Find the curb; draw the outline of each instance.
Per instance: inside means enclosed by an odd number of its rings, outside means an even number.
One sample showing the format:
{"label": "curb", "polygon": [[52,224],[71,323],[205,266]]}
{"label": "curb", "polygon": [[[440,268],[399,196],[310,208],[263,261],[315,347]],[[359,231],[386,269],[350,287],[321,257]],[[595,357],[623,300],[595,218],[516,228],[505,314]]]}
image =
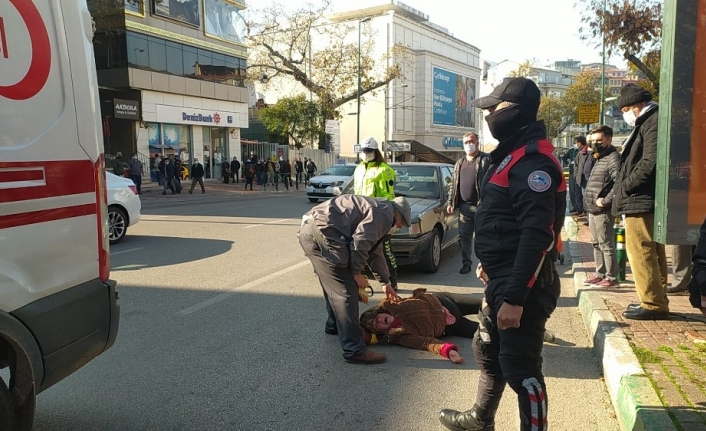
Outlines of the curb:
{"label": "curb", "polygon": [[[572,265],[573,280],[579,309],[596,355],[600,360],[606,385],[614,408],[621,431],[660,431],[674,429],[674,425],[651,383],[638,361],[626,336],[619,323],[599,293],[593,289],[582,284],[586,277],[582,266],[582,262],[577,243],[572,239],[567,241]],[[565,225],[566,232],[570,233],[570,238],[576,238],[571,233],[577,232],[578,228],[573,220],[567,217]]]}

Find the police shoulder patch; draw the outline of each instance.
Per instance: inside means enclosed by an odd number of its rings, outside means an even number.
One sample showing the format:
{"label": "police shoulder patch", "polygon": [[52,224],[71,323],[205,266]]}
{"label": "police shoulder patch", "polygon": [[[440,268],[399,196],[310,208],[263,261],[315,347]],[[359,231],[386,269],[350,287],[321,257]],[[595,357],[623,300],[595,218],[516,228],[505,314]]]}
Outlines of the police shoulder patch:
{"label": "police shoulder patch", "polygon": [[544,171],[538,170],[531,173],[528,178],[528,184],[531,190],[541,193],[547,190],[551,187],[552,181],[550,175]]}
{"label": "police shoulder patch", "polygon": [[509,155],[504,159],[502,161],[495,172],[498,173],[499,173],[509,164],[513,157],[511,156],[513,155]]}

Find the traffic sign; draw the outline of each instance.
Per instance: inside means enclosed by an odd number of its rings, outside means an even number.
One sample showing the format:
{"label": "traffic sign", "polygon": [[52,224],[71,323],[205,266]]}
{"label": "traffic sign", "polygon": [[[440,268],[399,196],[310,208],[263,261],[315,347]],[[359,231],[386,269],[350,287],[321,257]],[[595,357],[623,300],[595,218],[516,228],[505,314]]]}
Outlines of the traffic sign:
{"label": "traffic sign", "polygon": [[386,151],[403,152],[407,152],[411,151],[411,143],[407,142],[390,142],[386,143]]}
{"label": "traffic sign", "polygon": [[582,124],[592,124],[600,122],[600,103],[589,103],[587,104],[579,104],[577,108],[577,123]]}

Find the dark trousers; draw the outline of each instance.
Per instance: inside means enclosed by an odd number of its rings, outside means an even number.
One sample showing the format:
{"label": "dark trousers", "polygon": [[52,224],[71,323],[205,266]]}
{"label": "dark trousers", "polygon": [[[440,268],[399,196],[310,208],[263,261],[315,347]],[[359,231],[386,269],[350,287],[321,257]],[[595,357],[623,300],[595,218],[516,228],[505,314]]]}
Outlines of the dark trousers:
{"label": "dark trousers", "polygon": [[574,203],[575,207],[574,209],[578,212],[580,213],[584,213],[583,196],[583,187],[579,186],[575,181],[570,184],[570,188],[573,184],[574,189],[574,193],[575,199]]}
{"label": "dark trousers", "polygon": [[476,207],[469,204],[463,201],[459,201],[459,242],[462,252],[462,261],[463,265],[472,266],[473,246],[474,228]]}
{"label": "dark trousers", "polygon": [[555,271],[553,281],[549,286],[541,286],[541,277],[530,291],[524,306],[519,328],[499,330],[497,326],[497,313],[502,304],[507,277],[491,279],[486,289],[486,302],[480,314],[481,324],[472,343],[475,358],[481,372],[476,400],[476,405],[489,412],[496,412],[507,382],[517,395],[519,405],[522,431],[546,431],[548,404],[544,376],[542,370],[542,352],[546,321],[556,307],[560,291],[560,280]]}
{"label": "dark trousers", "polygon": [[348,268],[334,265],[323,257],[320,248],[313,238],[310,225],[305,223],[302,227],[299,234],[299,242],[305,254],[311,262],[322,288],[328,317],[326,327],[331,329],[335,328],[338,332],[339,341],[342,349],[344,359],[363,353],[366,349],[362,328],[359,324],[358,288],[352,274]]}
{"label": "dark trousers", "polygon": [[391,235],[387,235],[384,239],[382,244],[384,248],[384,255],[390,274],[390,280],[392,285],[396,290],[397,284],[397,262],[391,247]]}
{"label": "dark trousers", "polygon": [[465,318],[465,316],[473,315],[477,315],[481,308],[482,303],[482,299],[476,296],[465,294],[455,294],[446,292],[434,293],[440,301],[442,305],[448,309],[450,313],[456,317],[456,324],[446,326],[445,335],[453,335],[468,338],[473,338],[478,328],[478,323]]}
{"label": "dark trousers", "polygon": [[194,177],[193,179],[192,177],[192,182],[191,187],[189,193],[192,193],[196,184],[198,183],[200,185],[202,192],[205,192],[204,182],[203,181],[203,177]]}
{"label": "dark trousers", "polygon": [[130,175],[130,179],[134,182],[137,190],[137,193],[140,194],[141,192],[141,188],[142,176],[140,175]]}
{"label": "dark trousers", "polygon": [[253,188],[253,183],[254,177],[245,176],[245,189],[247,190],[249,184],[251,191]]}
{"label": "dark trousers", "polygon": [[575,178],[573,173],[570,173],[569,180],[569,186],[570,208],[571,212],[579,211],[579,208],[583,208],[582,200],[579,200],[580,194],[580,187],[576,183]]}

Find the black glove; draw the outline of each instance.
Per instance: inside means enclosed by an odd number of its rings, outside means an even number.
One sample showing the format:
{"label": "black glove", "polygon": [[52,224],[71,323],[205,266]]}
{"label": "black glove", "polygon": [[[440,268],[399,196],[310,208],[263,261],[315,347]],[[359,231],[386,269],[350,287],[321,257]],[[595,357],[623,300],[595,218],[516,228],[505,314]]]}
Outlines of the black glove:
{"label": "black glove", "polygon": [[700,267],[694,267],[692,271],[692,277],[689,286],[690,298],[690,302],[693,307],[701,309],[705,309],[704,305],[702,305],[701,297],[706,295],[706,268]]}

